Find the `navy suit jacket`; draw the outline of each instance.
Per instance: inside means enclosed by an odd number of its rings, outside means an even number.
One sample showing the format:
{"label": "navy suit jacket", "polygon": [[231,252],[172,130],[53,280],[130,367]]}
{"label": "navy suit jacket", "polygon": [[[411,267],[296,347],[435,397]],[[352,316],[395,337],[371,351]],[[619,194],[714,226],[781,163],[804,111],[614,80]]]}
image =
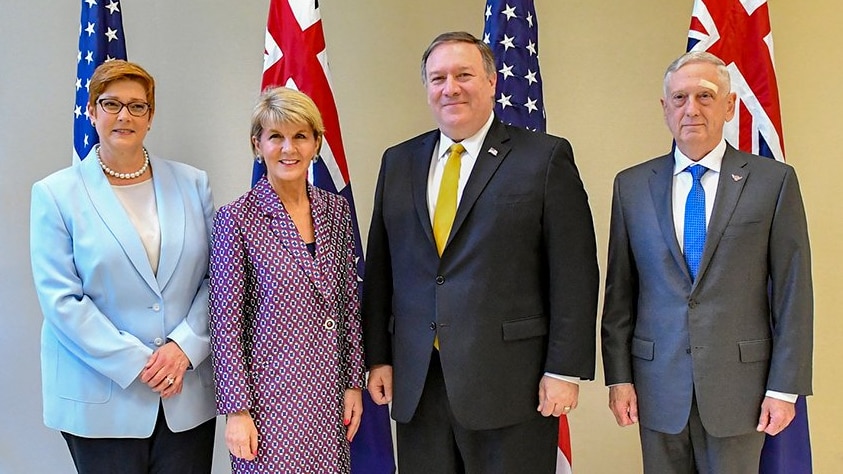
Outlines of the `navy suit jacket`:
{"label": "navy suit jacket", "polygon": [[602,324],[603,358],[607,385],[633,382],[637,393],[640,424],[650,429],[675,435],[687,424],[694,394],[705,429],[716,437],[734,436],[755,431],[766,390],[806,395],[811,393],[812,324],[813,309],[810,255],[805,215],[795,171],[785,164],[728,148],[724,156],[704,249],[696,281],[692,281],[675,235],[672,212],[673,154],[662,156],[618,173],[614,185],[606,287]]}
{"label": "navy suit jacket", "polygon": [[470,429],[492,429],[526,421],[536,415],[539,381],[545,371],[588,379],[593,379],[598,278],[595,237],[587,196],[575,165],[570,144],[564,139],[493,122],[462,195],[448,242],[441,258],[437,254],[426,197],[430,164],[440,131],[431,131],[389,149],[384,154],[377,186],[368,244],[362,309],[367,365],[392,364],[394,377],[392,416],[401,423],[411,420],[422,393],[436,332],[439,337],[441,363],[451,408],[459,423]]}

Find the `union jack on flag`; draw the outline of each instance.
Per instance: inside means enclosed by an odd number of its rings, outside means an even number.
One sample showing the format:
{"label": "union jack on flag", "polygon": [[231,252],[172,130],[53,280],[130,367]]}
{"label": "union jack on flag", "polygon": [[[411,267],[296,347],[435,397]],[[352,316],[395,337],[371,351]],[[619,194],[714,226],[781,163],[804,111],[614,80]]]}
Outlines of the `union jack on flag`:
{"label": "union jack on flag", "polygon": [[[773,42],[767,0],[695,0],[688,37],[688,50],[707,51],[717,56],[727,64],[731,77],[731,86],[737,97],[735,118],[726,124],[724,135],[731,145],[744,151],[784,161],[784,146],[781,116],[775,70]],[[796,403],[796,417],[786,429],[774,437],[767,436],[761,457],[760,472],[764,474],[812,473],[812,463],[805,397],[800,396]]]}
{"label": "union jack on flag", "polygon": [[[324,36],[318,0],[271,0],[269,10],[265,39],[264,64],[261,88],[283,86],[298,90],[306,94],[314,101],[322,116],[326,128],[319,159],[311,167],[310,179],[314,185],[345,197],[349,203],[352,215],[358,275],[362,278],[364,273],[364,262],[358,225],[344,147],[342,141],[338,113],[332,89]],[[359,429],[351,445],[352,473],[381,474],[395,472],[390,422],[387,406],[376,406],[364,389],[364,414]],[[255,184],[266,171],[264,164],[255,162],[251,184]]]}
{"label": "union jack on flag", "polygon": [[82,0],[81,5],[81,15],[77,59],[77,72],[75,85],[74,126],[74,162],[78,162],[86,157],[93,146],[99,142],[99,138],[89,118],[87,110],[88,88],[93,71],[102,63],[114,59],[126,59],[127,57],[120,2],[113,0],[108,1],[98,0],[104,4],[99,4],[97,0]]}
{"label": "union jack on flag", "polygon": [[498,74],[497,78],[495,112],[496,116],[505,123],[545,132],[546,124],[541,80],[538,58],[538,29],[535,8],[532,0],[487,0],[485,11],[485,19],[483,41],[489,45],[493,52]]}
{"label": "union jack on flag", "polygon": [[766,0],[695,0],[688,37],[688,51],[708,51],[724,61],[730,72],[732,89],[737,95],[735,118],[726,124],[724,132],[727,141],[735,147],[744,151],[784,161],[784,146],[781,116],[775,70],[771,28]]}

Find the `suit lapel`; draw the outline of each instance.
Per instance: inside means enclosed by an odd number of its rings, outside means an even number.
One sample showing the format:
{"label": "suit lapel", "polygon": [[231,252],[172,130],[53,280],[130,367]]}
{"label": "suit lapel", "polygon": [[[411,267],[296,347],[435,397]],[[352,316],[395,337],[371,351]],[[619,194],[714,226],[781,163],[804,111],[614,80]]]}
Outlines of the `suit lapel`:
{"label": "suit lapel", "polygon": [[750,173],[750,169],[746,168],[747,162],[735,149],[728,145],[721,166],[714,206],[706,233],[706,240],[698,274],[697,280],[701,279],[705,272],[718,245],[728,223],[731,219]]}
{"label": "suit lapel", "polygon": [[411,160],[411,172],[410,181],[414,205],[421,225],[428,240],[435,253],[436,251],[436,246],[433,234],[430,212],[428,206],[427,194],[429,173],[435,145],[438,141],[439,131],[433,131],[426,135],[422,140],[421,146],[415,150]]}
{"label": "suit lapel", "polygon": [[[494,119],[485,139],[468,180],[463,191],[446,247],[453,239],[462,226],[475,203],[488,183],[499,167],[501,163],[511,150],[511,146],[507,143],[510,139],[505,126],[496,119]],[[493,154],[489,152],[495,150]]]}
{"label": "suit lapel", "polygon": [[[293,260],[302,270],[320,294],[327,299],[328,296],[320,270],[301,237],[292,219],[275,193],[264,177],[256,185],[254,190],[264,214],[269,220],[270,227],[281,243],[283,249],[291,256]],[[320,238],[319,227],[323,226],[323,218],[314,218],[314,231],[316,238],[318,255],[321,245],[326,245],[324,237]],[[311,199],[311,215],[324,215],[324,210],[314,209],[320,205]],[[308,184],[308,192],[312,197],[310,186]]]}
{"label": "suit lapel", "polygon": [[153,273],[146,252],[140,239],[125,210],[114,193],[109,182],[99,166],[94,147],[90,152],[86,159],[79,164],[81,175],[93,206],[105,225],[118,242],[129,260],[144,280],[153,291],[160,294],[159,286]]}
{"label": "suit lapel", "polygon": [[153,182],[161,232],[161,245],[157,277],[160,288],[164,288],[174,273],[178,261],[183,249],[185,236],[185,205],[177,182],[171,168],[165,165],[163,161],[151,156],[150,158],[153,169]]}
{"label": "suit lapel", "polygon": [[674,259],[677,266],[682,270],[689,280],[690,274],[687,268],[682,251],[677,241],[673,218],[672,195],[674,160],[672,155],[665,155],[654,163],[651,177],[649,181],[650,192],[659,226],[666,245]]}

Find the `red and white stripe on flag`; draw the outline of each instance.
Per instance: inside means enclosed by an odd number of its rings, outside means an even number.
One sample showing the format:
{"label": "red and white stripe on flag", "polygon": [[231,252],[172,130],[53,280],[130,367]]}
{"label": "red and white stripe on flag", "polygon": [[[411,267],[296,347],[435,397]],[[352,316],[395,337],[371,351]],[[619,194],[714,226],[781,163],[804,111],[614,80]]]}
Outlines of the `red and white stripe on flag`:
{"label": "red and white stripe on flag", "polygon": [[320,155],[329,171],[335,190],[340,191],[350,182],[345,152],[342,142],[338,114],[333,94],[320,12],[316,2],[312,0],[274,0],[270,3],[265,40],[264,67],[261,90],[274,86],[285,86],[303,92],[313,99],[322,116],[326,130]]}
{"label": "red and white stripe on flag", "polygon": [[570,431],[567,416],[563,415],[559,417],[559,432],[557,457],[556,474],[572,474],[572,455]]}
{"label": "red and white stripe on flag", "polygon": [[784,147],[781,116],[775,70],[773,41],[766,0],[695,0],[688,37],[688,50],[707,51],[719,57],[726,63],[730,73],[732,90],[737,96],[735,118],[726,124],[724,132],[727,142],[744,151],[784,161]]}

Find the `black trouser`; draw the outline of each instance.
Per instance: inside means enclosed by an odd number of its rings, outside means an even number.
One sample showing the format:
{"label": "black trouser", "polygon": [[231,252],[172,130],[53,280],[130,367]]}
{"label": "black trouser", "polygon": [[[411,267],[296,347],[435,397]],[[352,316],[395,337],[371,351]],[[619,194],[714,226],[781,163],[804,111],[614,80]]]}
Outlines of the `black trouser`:
{"label": "black trouser", "polygon": [[535,418],[523,423],[494,430],[469,430],[459,425],[450,410],[438,352],[434,351],[420,401],[412,420],[408,423],[397,423],[398,464],[400,474],[508,474],[513,473],[554,474],[556,465],[558,432],[558,417],[543,418],[537,411]]}
{"label": "black trouser", "polygon": [[151,436],[147,438],[86,438],[62,432],[71,454],[78,474],[210,474],[212,465],[216,417],[187,431],[175,433],[168,428],[164,415],[163,409],[159,404],[159,411],[155,427]]}

